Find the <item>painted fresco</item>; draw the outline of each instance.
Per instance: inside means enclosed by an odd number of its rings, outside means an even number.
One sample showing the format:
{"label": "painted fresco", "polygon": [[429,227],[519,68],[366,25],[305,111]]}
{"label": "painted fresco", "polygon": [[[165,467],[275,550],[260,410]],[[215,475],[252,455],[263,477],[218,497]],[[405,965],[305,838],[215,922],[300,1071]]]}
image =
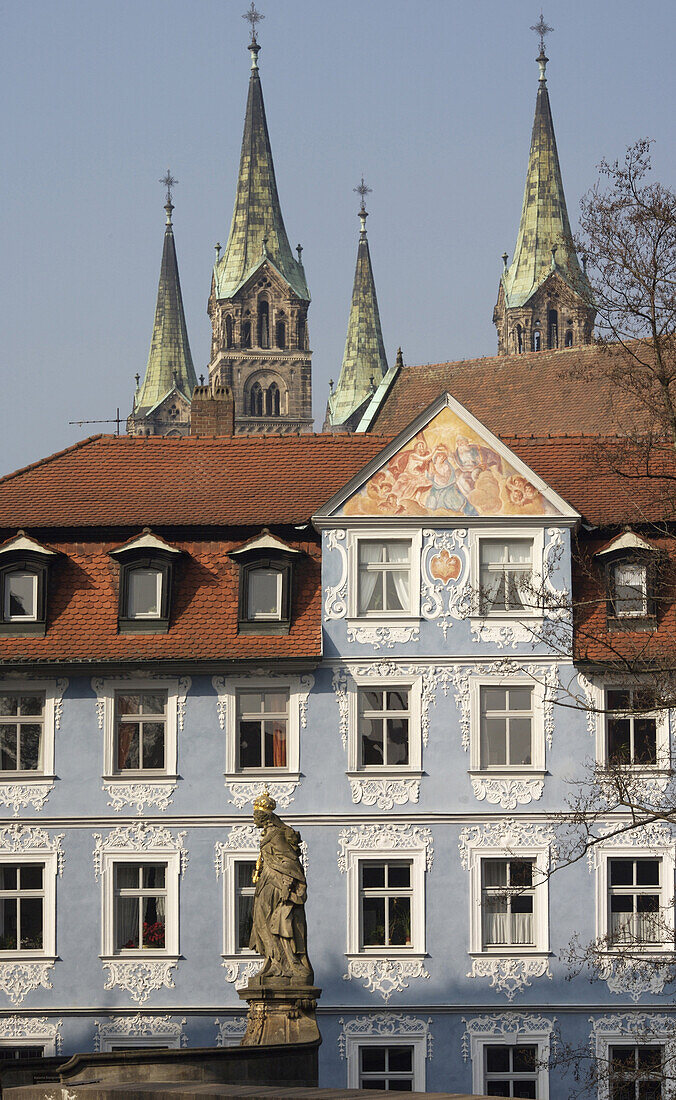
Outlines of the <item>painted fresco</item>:
{"label": "painted fresco", "polygon": [[353,496],[347,501],[342,510],[343,515],[428,516],[514,516],[558,514],[556,510],[535,487],[450,408],[444,408]]}

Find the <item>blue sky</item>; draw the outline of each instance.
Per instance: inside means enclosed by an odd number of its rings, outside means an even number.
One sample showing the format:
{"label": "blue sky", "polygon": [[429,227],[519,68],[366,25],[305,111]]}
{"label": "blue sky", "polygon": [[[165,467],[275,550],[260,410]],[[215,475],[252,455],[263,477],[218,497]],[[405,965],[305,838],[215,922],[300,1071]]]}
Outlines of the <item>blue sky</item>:
{"label": "blue sky", "polygon": [[[206,372],[211,337],[206,307],[216,240],[225,244],[232,211],[248,78],[246,3],[242,0],[7,0],[0,4],[0,75],[3,108],[0,117],[0,316],[6,410],[0,444],[0,472],[7,472],[111,425],[69,426],[69,420],[127,416],[137,373],[145,370],[152,325],[164,220],[161,178],[168,165],[177,179],[174,221],[185,307],[196,370]],[[389,361],[400,343],[407,363],[435,362],[496,353],[492,316],[503,252],[514,250],[537,85],[537,37],[528,29],[540,15],[535,0],[260,0],[261,74],[283,212],[291,244],[300,241],[312,297],[308,328],[314,355],[315,414],[321,427],[330,377],[339,377],[358,235],[356,186],[362,173],[372,189],[368,230]],[[654,138],[654,177],[674,187],[676,161],[673,48],[676,8],[671,0],[548,0],[544,17],[556,29],[547,42],[549,89],[569,211],[575,223],[580,195],[593,184],[600,157],[617,157],[638,137]]]}

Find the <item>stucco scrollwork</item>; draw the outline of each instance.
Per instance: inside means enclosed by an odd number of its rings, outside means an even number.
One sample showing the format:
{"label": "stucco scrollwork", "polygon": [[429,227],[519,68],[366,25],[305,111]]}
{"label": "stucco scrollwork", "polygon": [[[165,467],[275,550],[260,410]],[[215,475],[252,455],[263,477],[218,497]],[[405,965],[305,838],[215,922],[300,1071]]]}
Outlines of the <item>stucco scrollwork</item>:
{"label": "stucco scrollwork", "polygon": [[252,978],[256,976],[264,964],[264,960],[257,956],[255,958],[248,960],[241,961],[233,959],[225,959],[221,964],[225,971],[225,978],[226,982],[234,984],[235,989],[239,989],[245,987]]}
{"label": "stucco scrollwork", "polygon": [[455,688],[455,696],[460,715],[460,723],[463,749],[469,750],[471,734],[471,682],[482,677],[495,676],[507,677],[514,676],[524,676],[543,687],[543,725],[547,746],[551,749],[553,741],[554,721],[554,709],[559,687],[558,669],[556,664],[545,665],[532,663],[526,664],[511,660],[498,660],[491,662],[458,666],[455,670],[448,670],[448,677]]}
{"label": "stucco scrollwork", "polygon": [[140,1004],[144,1003],[152,993],[162,988],[174,988],[173,972],[177,965],[176,960],[166,959],[146,960],[111,960],[103,963],[103,969],[108,973],[103,989],[108,990],[118,987],[128,992],[132,999]]}
{"label": "stucco scrollwork", "polygon": [[594,687],[592,683],[582,672],[578,672],[577,677],[577,681],[582,693],[582,705],[586,711],[587,727],[589,734],[593,736],[596,734],[597,725],[598,707]]}
{"label": "stucco scrollwork", "polygon": [[525,988],[531,985],[532,979],[546,977],[552,981],[552,975],[548,958],[530,958],[524,957],[473,958],[471,970],[467,974],[467,978],[489,978],[491,988],[504,993],[509,1001]]}
{"label": "stucco scrollwork", "polygon": [[54,962],[32,961],[2,961],[0,965],[0,991],[8,996],[14,1005],[20,1004],[28,993],[39,987],[51,989],[50,975],[54,966]]}
{"label": "stucco scrollwork", "polygon": [[446,694],[452,677],[451,670],[438,666],[408,664],[389,659],[370,662],[366,664],[352,665],[348,668],[336,668],[333,673],[332,684],[339,710],[339,728],[344,749],[348,748],[349,722],[349,679],[351,675],[370,680],[386,680],[390,678],[409,678],[413,680],[421,677],[420,718],[423,747],[428,745],[430,724],[429,713],[430,706],[436,704],[437,690],[440,685]]}
{"label": "stucco scrollwork", "polygon": [[429,980],[430,976],[421,959],[373,958],[349,959],[347,972],[343,976],[343,980],[363,980],[364,988],[370,992],[379,993],[387,1003],[394,992],[399,992],[408,987],[409,981],[413,979],[424,979]]}
{"label": "stucco scrollwork", "polygon": [[439,531],[425,529],[423,533],[424,542],[421,564],[421,615],[429,621],[437,621],[446,640],[448,630],[455,620],[466,618],[472,613],[472,594],[469,579],[469,552],[466,529],[454,529]]}
{"label": "stucco scrollwork", "polygon": [[595,1038],[608,1033],[626,1035],[636,1039],[641,1039],[648,1042],[652,1038],[676,1032],[676,1017],[665,1013],[641,1012],[630,1012],[589,1018],[591,1026],[591,1053],[595,1053]]}
{"label": "stucco scrollwork", "polygon": [[103,1021],[95,1020],[94,1051],[101,1052],[108,1041],[113,1040],[151,1038],[172,1041],[178,1046],[183,1047],[187,1046],[187,1037],[183,1030],[186,1022],[185,1018],[178,1019],[169,1015],[154,1016],[137,1013],[131,1016],[117,1016],[109,1017]]}
{"label": "stucco scrollwork", "polygon": [[499,804],[502,809],[515,810],[518,804],[526,805],[541,798],[544,788],[544,780],[532,778],[493,778],[481,776],[472,778],[472,786],[474,794],[479,801],[485,800],[491,804]]}
{"label": "stucco scrollwork", "polygon": [[227,713],[227,708],[228,698],[226,690],[226,676],[212,676],[212,684],[217,695],[217,711],[219,723],[221,730],[225,729]]}
{"label": "stucco scrollwork", "polygon": [[371,825],[361,825],[342,830],[339,834],[340,849],[338,853],[338,867],[342,874],[347,872],[348,852],[354,850],[365,850],[374,851],[424,849],[426,870],[431,870],[434,856],[433,839],[431,831],[428,827],[422,827],[411,824],[400,824],[385,822]]}
{"label": "stucco scrollwork", "polygon": [[590,872],[597,870],[604,855],[604,845],[651,849],[669,847],[674,845],[674,834],[671,826],[663,822],[654,821],[647,824],[633,827],[626,829],[621,823],[615,824],[609,823],[599,828],[598,833],[598,842],[590,844],[587,851],[587,857],[588,867]]}
{"label": "stucco scrollwork", "polygon": [[467,1062],[471,1055],[470,1039],[476,1036],[485,1039],[508,1039],[514,1043],[518,1043],[520,1036],[527,1035],[540,1037],[553,1040],[556,1017],[549,1018],[536,1014],[524,1014],[509,1011],[501,1014],[495,1013],[462,1019],[465,1026],[461,1046],[463,1061]]}
{"label": "stucco scrollwork", "polygon": [[222,1047],[234,1045],[238,1045],[246,1032],[247,1016],[234,1016],[223,1020],[216,1018],[214,1022],[217,1028],[216,1037],[216,1047]]}
{"label": "stucco scrollwork", "polygon": [[49,781],[38,783],[17,781],[8,783],[0,782],[0,805],[12,808],[15,818],[20,810],[30,805],[38,812],[42,810],[46,801],[54,788],[54,783]]}
{"label": "stucco scrollwork", "polygon": [[420,783],[419,779],[407,779],[359,777],[349,779],[353,803],[371,806],[377,805],[379,809],[392,809],[395,805],[404,805],[410,802],[417,803],[419,799]]}
{"label": "stucco scrollwork", "polygon": [[554,868],[558,855],[555,834],[552,826],[544,823],[522,821],[517,819],[504,818],[481,825],[474,825],[461,829],[458,845],[463,869],[469,869],[472,850],[478,848],[489,848],[516,853],[525,848],[538,848],[549,852],[549,866]]}
{"label": "stucco scrollwork", "polygon": [[512,622],[493,622],[484,619],[471,621],[471,631],[474,641],[486,644],[492,644],[500,648],[515,648],[520,645],[532,642],[538,638],[541,632],[541,623],[534,619],[532,623],[516,621]]}
{"label": "stucco scrollwork", "polygon": [[636,1004],[644,994],[658,995],[662,993],[666,984],[672,982],[676,974],[676,966],[665,958],[647,958],[645,962],[634,957],[624,958],[618,955],[609,957],[600,961],[598,971],[600,980],[605,981],[610,992],[625,997],[629,996]]}
{"label": "stucco scrollwork", "polygon": [[191,677],[185,676],[180,678],[178,682],[177,703],[177,722],[179,731],[183,732],[187,698],[192,682]]}
{"label": "stucco scrollwork", "polygon": [[358,1016],[348,1019],[341,1017],[338,1021],[342,1028],[338,1041],[339,1053],[342,1060],[346,1058],[347,1039],[376,1038],[401,1038],[420,1039],[425,1040],[425,1058],[431,1060],[433,1048],[432,1018],[425,1019],[396,1012],[384,1012]]}
{"label": "stucco scrollwork", "polygon": [[15,1015],[0,1018],[0,1041],[11,1043],[15,1040],[23,1040],[46,1041],[54,1044],[54,1049],[57,1055],[61,1054],[62,1046],[62,1019],[56,1019],[45,1017],[23,1017]]}
{"label": "stucco scrollwork", "polygon": [[276,782],[270,782],[254,780],[236,782],[226,781],[225,785],[231,796],[228,801],[240,809],[251,803],[266,787],[279,806],[287,808],[294,799],[294,793],[300,781]]}
{"label": "stucco scrollwork", "polygon": [[392,648],[397,644],[406,644],[419,640],[419,627],[415,625],[408,625],[390,626],[386,625],[374,626],[364,626],[353,624],[347,629],[347,641],[355,643],[370,645],[376,650],[383,648]]}
{"label": "stucco scrollwork", "polygon": [[337,584],[325,587],[325,595],[324,612],[326,620],[337,620],[345,617],[347,613],[347,586],[348,558],[346,546],[346,531],[342,529],[333,529],[328,532],[326,546],[328,551],[337,551],[340,561],[340,575]]}
{"label": "stucco scrollwork", "polygon": [[94,833],[95,847],[93,852],[95,877],[99,879],[102,872],[103,853],[107,851],[131,851],[140,855],[150,852],[154,854],[169,852],[178,852],[180,857],[180,872],[184,873],[188,859],[188,853],[182,844],[187,831],[178,832],[175,837],[167,827],[148,822],[138,821],[128,825],[120,825],[113,828],[105,838],[100,834]]}
{"label": "stucco scrollwork", "polygon": [[59,731],[63,712],[63,698],[69,682],[67,678],[57,678],[55,684],[55,688],[53,700],[54,714],[54,727],[55,731]]}
{"label": "stucco scrollwork", "polygon": [[126,784],[110,783],[103,783],[102,790],[109,796],[108,805],[119,811],[130,805],[135,807],[138,814],[142,814],[147,806],[153,806],[163,811],[168,809],[172,801],[172,797],[176,790],[176,784],[153,784],[141,782],[131,782]]}
{"label": "stucco scrollwork", "polygon": [[26,825],[17,822],[0,825],[0,852],[7,852],[19,854],[32,853],[46,854],[57,853],[57,872],[60,877],[63,873],[64,853],[61,844],[65,834],[61,833],[51,837],[47,831],[39,827]]}

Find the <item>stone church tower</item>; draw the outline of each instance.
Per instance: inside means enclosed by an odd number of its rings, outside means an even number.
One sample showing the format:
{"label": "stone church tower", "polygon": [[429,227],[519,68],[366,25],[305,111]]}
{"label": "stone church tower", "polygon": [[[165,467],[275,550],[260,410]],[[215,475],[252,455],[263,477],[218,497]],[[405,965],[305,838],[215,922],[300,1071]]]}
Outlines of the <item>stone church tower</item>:
{"label": "stone church tower", "polygon": [[546,81],[547,58],[544,51],[544,33],[550,29],[542,22],[536,29],[541,33],[541,48],[537,60],[540,72],[532,137],[520,225],[512,264],[508,266],[506,252],[503,256],[504,267],[493,317],[498,333],[498,353],[502,355],[591,344],[595,312],[590,303],[589,285],[574,249],[564,193]]}
{"label": "stone church tower", "polygon": [[223,256],[219,254],[214,268],[208,310],[213,329],[209,380],[212,386],[230,386],[235,398],[235,433],[283,433],[312,431],[313,425],[311,402],[311,355],[308,342],[307,317],[310,298],[298,245],[298,260],[292,255],[282,216],[265,113],[258,64],[259,49],[254,28],[250,45],[251,69],[236,197],[229,237]]}
{"label": "stone church tower", "polygon": [[190,410],[192,394],[197,382],[190,349],[184,312],[173,231],[171,189],[175,182],[168,173],[163,182],[167,185],[166,224],[153,332],[144,380],[135,393],[132,412],[127,420],[127,432],[131,435],[158,435],[179,437],[190,433]]}

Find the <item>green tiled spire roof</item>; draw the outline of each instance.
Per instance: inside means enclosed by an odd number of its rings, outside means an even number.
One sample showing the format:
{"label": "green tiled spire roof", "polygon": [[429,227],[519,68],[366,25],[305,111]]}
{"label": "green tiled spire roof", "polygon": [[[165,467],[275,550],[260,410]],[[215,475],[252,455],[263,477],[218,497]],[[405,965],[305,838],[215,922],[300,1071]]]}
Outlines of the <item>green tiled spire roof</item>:
{"label": "green tiled spire roof", "polygon": [[252,60],[236,197],[229,237],[224,253],[215,266],[215,292],[218,299],[231,298],[267,256],[285,280],[301,299],[309,301],[310,297],[302,264],[293,257],[284,224],[278,195],[257,59],[260,48],[254,38],[249,48]]}
{"label": "green tiled spire roof", "polygon": [[[540,73],[526,182],[519,230],[513,260],[502,276],[507,307],[523,306],[547,277],[555,265],[561,277],[577,290],[584,279],[571,239],[571,232],[563,187],[545,74],[547,59],[542,46],[538,59]],[[552,252],[554,247],[556,251],[553,261]]]}
{"label": "green tiled spire roof", "polygon": [[165,208],[167,216],[153,332],[144,381],[136,395],[134,405],[134,414],[144,413],[152,408],[176,386],[189,401],[197,382],[189,344],[181,291],[171,216],[174,208],[169,197]]}
{"label": "green tiled spire roof", "polygon": [[360,211],[361,228],[345,348],[339,380],[335,392],[329,396],[329,418],[332,425],[344,424],[350,415],[378,386],[388,368],[382,333],[375,285],[366,230],[366,213],[363,201]]}

